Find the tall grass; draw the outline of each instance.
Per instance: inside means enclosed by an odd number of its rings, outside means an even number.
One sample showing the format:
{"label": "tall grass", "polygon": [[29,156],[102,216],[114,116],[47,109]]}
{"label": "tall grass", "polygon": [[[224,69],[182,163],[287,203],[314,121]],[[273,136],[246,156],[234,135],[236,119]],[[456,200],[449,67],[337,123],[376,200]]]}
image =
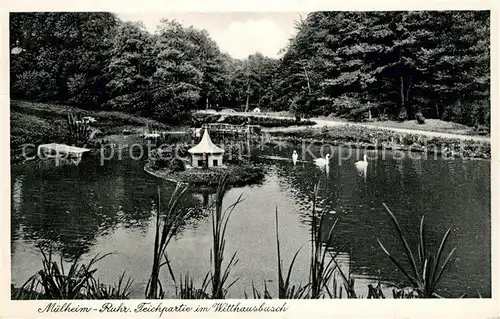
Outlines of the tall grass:
{"label": "tall grass", "polygon": [[228,221],[235,208],[242,200],[242,193],[234,203],[224,210],[223,209],[223,198],[229,188],[229,175],[225,174],[220,179],[217,191],[215,207],[212,211],[211,217],[212,219],[212,229],[213,247],[211,250],[211,254],[210,261],[213,266],[211,275],[212,291],[212,299],[221,299],[225,298],[227,291],[238,279],[236,279],[227,285],[230,272],[234,266],[238,263],[238,259],[236,259],[236,252],[233,254],[225,268],[223,269],[222,265],[224,258],[226,240],[225,238]]}
{"label": "tall grass", "polygon": [[181,199],[187,191],[188,184],[178,183],[168,203],[164,216],[162,217],[160,188],[158,186],[158,199],[156,219],[152,271],[147,285],[145,294],[147,299],[156,299],[163,298],[165,294],[163,287],[160,281],[160,274],[161,268],[169,263],[166,249],[171,240],[190,213],[184,215],[178,210],[178,206]]}
{"label": "tall grass", "polygon": [[405,256],[410,266],[410,270],[406,269],[402,266],[402,262],[397,260],[384,246],[378,238],[377,241],[384,252],[390,259],[402,272],[411,283],[419,297],[423,298],[440,297],[435,291],[436,287],[442,276],[456,248],[453,248],[446,258],[442,261],[445,246],[449,236],[451,228],[446,231],[437,250],[434,255],[427,249],[424,227],[424,217],[421,217],[419,233],[419,243],[417,249],[417,260],[414,256],[395,216],[386,204],[382,203],[396,229],[399,238],[404,247]]}
{"label": "tall grass", "polygon": [[63,260],[61,255],[59,263],[53,259],[52,247],[47,253],[40,248],[43,257],[42,262],[42,269],[28,279],[20,289],[13,295],[13,299],[126,299],[129,295],[129,291],[132,281],[130,278],[125,281],[125,272],[119,278],[118,285],[111,286],[100,283],[98,279],[95,279],[96,263],[110,254],[96,255],[86,264],[79,263],[79,257],[75,258],[66,273]]}
{"label": "tall grass", "polygon": [[90,292],[92,299],[128,299],[130,295],[130,288],[134,282],[130,277],[125,280],[125,271],[118,277],[118,283],[111,285],[106,285],[100,282],[99,279],[95,280],[95,279],[90,282]]}
{"label": "tall grass", "polygon": [[[170,266],[170,262],[166,256],[163,264],[168,266],[171,277],[176,287],[176,296],[182,299],[224,299],[229,289],[237,282],[238,277],[229,283],[229,277],[233,268],[237,265],[238,261],[235,251],[231,256],[228,263],[223,267],[225,258],[226,236],[227,225],[231,215],[236,207],[243,199],[241,194],[236,201],[225,209],[223,207],[224,197],[229,188],[229,174],[223,174],[219,180],[216,195],[216,200],[214,204],[208,205],[207,209],[210,213],[212,224],[212,239],[213,245],[210,251],[210,269],[205,276],[200,288],[196,288],[193,278],[188,275],[180,275],[178,284]],[[157,233],[156,237],[159,237],[159,228],[157,225]],[[155,247],[157,246],[155,239]],[[161,242],[157,245],[161,246]]]}
{"label": "tall grass", "polygon": [[[321,212],[318,216],[316,213],[316,201],[318,196],[318,192],[320,187],[319,181],[314,187],[312,208],[311,225],[311,252],[309,281],[311,290],[310,295],[311,299],[316,299],[325,297],[325,292],[331,298],[336,297],[328,287],[334,273],[334,272],[338,267],[336,266],[335,259],[345,246],[345,243],[338,248],[335,253],[330,253],[333,249],[334,230],[338,220],[337,218],[333,225],[328,229],[326,241],[322,237],[322,231],[325,227],[325,212]],[[329,260],[325,259],[329,254]]]}
{"label": "tall grass", "polygon": [[[290,280],[294,264],[300,250],[296,252],[290,264],[285,278],[284,273],[282,267],[283,262],[281,258],[280,246],[279,235],[279,227],[278,210],[276,207],[276,237],[278,269],[278,299],[301,299],[306,297],[308,292],[309,285],[299,286],[291,285]],[[266,285],[264,295],[266,296],[270,296]],[[254,298],[256,295],[256,290],[253,286]]]}
{"label": "tall grass", "polygon": [[184,276],[180,275],[180,281],[179,279],[180,287],[179,291],[176,291],[176,295],[181,299],[212,299],[208,292],[208,289],[210,284],[209,271],[202,282],[201,288],[197,288],[195,287],[193,278],[188,274]]}

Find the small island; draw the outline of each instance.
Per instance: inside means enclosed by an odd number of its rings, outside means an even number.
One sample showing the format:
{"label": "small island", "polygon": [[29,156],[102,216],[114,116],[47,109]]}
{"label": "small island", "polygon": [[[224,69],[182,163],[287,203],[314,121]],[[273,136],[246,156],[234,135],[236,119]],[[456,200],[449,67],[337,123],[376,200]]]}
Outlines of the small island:
{"label": "small island", "polygon": [[232,148],[226,150],[214,144],[211,139],[207,128],[205,129],[201,141],[196,145],[186,151],[189,155],[190,161],[186,161],[174,156],[173,152],[167,152],[160,150],[154,150],[144,168],[146,172],[157,177],[174,182],[183,182],[195,185],[212,186],[217,185],[220,177],[225,174],[229,174],[229,181],[232,186],[241,186],[260,182],[264,177],[264,173],[262,167],[255,165],[244,159],[238,151]]}

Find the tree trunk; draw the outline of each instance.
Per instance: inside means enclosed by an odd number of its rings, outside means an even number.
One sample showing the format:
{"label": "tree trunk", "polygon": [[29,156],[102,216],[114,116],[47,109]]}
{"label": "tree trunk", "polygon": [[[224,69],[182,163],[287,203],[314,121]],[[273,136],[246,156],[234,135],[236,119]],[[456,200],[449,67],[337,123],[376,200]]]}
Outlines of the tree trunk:
{"label": "tree trunk", "polygon": [[408,116],[406,107],[405,102],[404,82],[404,78],[402,75],[400,78],[400,89],[401,105],[400,110],[398,115],[398,119],[399,121],[403,121],[407,119],[407,115]]}
{"label": "tree trunk", "polygon": [[[409,118],[414,118],[415,113],[413,108],[411,104],[410,103],[410,91],[412,83],[411,79],[412,81],[411,75],[408,80],[408,86],[406,92],[406,103],[407,114]],[[417,113],[421,111],[419,110],[417,110]]]}
{"label": "tree trunk", "polygon": [[310,83],[307,71],[304,65],[303,68],[305,75],[307,83],[308,90],[309,94],[311,94],[311,90]]}
{"label": "tree trunk", "polygon": [[248,83],[247,92],[246,103],[245,108],[245,112],[248,112],[249,105],[250,89],[250,83]]}

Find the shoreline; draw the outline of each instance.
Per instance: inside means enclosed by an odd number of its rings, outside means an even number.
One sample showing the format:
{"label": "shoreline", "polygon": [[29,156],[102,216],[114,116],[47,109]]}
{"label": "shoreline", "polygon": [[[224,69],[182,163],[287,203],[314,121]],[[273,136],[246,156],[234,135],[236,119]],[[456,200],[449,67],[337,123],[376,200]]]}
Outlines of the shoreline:
{"label": "shoreline", "polygon": [[218,185],[220,178],[227,173],[229,174],[229,181],[231,185],[237,187],[259,183],[264,177],[264,173],[260,166],[246,164],[242,166],[232,165],[227,166],[216,169],[203,170],[191,169],[176,172],[166,169],[154,169],[152,161],[147,161],[143,169],[147,173],[158,178],[174,183],[185,183],[199,186],[201,185],[210,188]]}
{"label": "shoreline", "polygon": [[285,141],[297,144],[306,142],[316,144],[328,144],[341,147],[372,149],[383,150],[428,153],[445,158],[460,158],[474,160],[480,159],[491,160],[491,145],[489,141],[483,141],[456,139],[445,137],[428,137],[424,135],[398,132],[375,128],[369,128],[350,126],[337,126],[339,127],[321,128],[309,128],[296,131],[281,131],[267,132],[270,141]]}

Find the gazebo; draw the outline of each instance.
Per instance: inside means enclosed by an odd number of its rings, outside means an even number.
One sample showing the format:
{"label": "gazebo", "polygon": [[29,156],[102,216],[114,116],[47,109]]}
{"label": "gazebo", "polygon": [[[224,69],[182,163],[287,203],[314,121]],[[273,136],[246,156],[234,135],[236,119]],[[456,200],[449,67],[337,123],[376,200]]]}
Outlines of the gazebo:
{"label": "gazebo", "polygon": [[207,129],[205,129],[203,136],[200,142],[195,146],[189,149],[188,151],[191,155],[191,163],[192,167],[196,168],[211,167],[215,167],[222,166],[222,162],[224,150],[214,144],[211,140]]}

